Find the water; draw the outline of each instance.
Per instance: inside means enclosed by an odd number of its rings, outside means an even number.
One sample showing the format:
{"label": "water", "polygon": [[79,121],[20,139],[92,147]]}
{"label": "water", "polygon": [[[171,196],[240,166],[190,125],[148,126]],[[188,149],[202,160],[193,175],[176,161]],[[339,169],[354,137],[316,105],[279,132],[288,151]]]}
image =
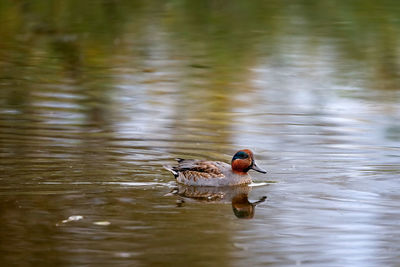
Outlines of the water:
{"label": "water", "polygon": [[[0,262],[5,266],[108,265],[145,266],[155,265],[196,266],[398,266],[400,259],[399,191],[400,159],[399,23],[397,1],[347,1],[342,3],[327,1],[228,1],[89,1],[42,1],[0,1],[0,178]],[[252,172],[254,186],[237,191],[227,189],[208,192],[184,190],[187,194],[171,194],[176,188],[172,175],[161,167],[177,157],[214,159],[229,162],[234,152],[242,147],[254,150],[259,166],[268,170],[268,175]],[[257,206],[251,205],[264,197],[268,198]]]}

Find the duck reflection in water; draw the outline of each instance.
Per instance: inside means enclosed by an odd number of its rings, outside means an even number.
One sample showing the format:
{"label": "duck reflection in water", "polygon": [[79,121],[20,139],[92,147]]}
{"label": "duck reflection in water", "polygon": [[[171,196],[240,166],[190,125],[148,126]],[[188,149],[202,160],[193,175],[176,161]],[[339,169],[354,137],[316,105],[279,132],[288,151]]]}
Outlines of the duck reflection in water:
{"label": "duck reflection in water", "polygon": [[216,202],[227,203],[231,202],[234,215],[241,219],[251,219],[254,217],[256,204],[257,205],[265,201],[268,197],[264,196],[257,201],[252,203],[248,199],[248,195],[251,190],[251,187],[244,185],[240,186],[218,187],[190,186],[179,184],[167,195],[176,195],[180,197],[177,201],[177,206],[182,206],[185,200],[190,200],[212,202]]}
{"label": "duck reflection in water", "polygon": [[261,203],[265,201],[268,197],[264,196],[257,201],[252,203],[248,201],[248,194],[237,194],[232,200],[232,206],[235,216],[241,219],[251,219],[254,217],[255,209],[256,205]]}

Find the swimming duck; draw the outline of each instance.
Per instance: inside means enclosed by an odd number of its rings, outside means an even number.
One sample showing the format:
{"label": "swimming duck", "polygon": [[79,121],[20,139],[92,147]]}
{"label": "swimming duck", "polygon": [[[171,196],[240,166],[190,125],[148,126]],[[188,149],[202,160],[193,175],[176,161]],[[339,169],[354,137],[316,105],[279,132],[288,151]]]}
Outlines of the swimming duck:
{"label": "swimming duck", "polygon": [[261,173],[266,173],[266,171],[256,165],[252,151],[248,149],[244,149],[235,153],[233,157],[230,165],[224,162],[187,159],[177,158],[178,166],[171,167],[169,166],[164,166],[164,168],[171,172],[175,177],[178,183],[196,186],[230,186],[248,184],[252,182],[250,175],[247,172],[252,169]]}

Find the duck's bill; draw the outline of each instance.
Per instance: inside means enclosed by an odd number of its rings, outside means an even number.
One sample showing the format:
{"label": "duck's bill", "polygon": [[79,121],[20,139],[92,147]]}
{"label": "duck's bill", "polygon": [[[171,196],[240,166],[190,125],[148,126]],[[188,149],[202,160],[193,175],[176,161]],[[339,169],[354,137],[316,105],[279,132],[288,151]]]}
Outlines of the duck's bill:
{"label": "duck's bill", "polygon": [[250,168],[258,172],[263,173],[265,173],[263,174],[267,173],[267,171],[259,167],[254,163],[252,167]]}

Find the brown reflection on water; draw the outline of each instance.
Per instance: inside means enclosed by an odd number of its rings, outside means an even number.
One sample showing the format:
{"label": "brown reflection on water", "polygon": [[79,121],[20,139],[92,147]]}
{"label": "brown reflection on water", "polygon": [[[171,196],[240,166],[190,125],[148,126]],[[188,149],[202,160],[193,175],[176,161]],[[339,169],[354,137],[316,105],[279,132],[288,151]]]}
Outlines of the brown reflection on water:
{"label": "brown reflection on water", "polygon": [[196,186],[189,186],[181,184],[178,184],[172,191],[171,193],[177,195],[188,198],[200,201],[221,201],[230,203],[236,196],[244,194],[244,195],[248,195],[251,190],[251,187],[247,186],[218,187]]}
{"label": "brown reflection on water", "polygon": [[232,200],[232,205],[233,211],[236,217],[243,219],[250,219],[254,218],[256,205],[257,205],[264,202],[265,201],[267,197],[265,196],[263,197],[259,200],[253,203],[249,202],[248,198],[248,194],[243,194],[243,193],[235,196]]}
{"label": "brown reflection on water", "polygon": [[[28,262],[32,264],[107,264],[128,262],[143,265],[171,262],[181,265],[188,261],[194,261],[200,264],[210,263],[225,264],[230,263],[229,254],[232,249],[228,230],[236,226],[226,223],[227,215],[231,213],[228,205],[210,205],[204,208],[197,206],[176,209],[173,199],[161,196],[165,189],[151,189],[159,199],[150,199],[148,191],[111,186],[89,185],[75,186],[74,190],[67,191],[69,185],[59,185],[47,186],[50,191],[41,193],[23,192],[1,203],[2,212],[0,218],[8,222],[0,231],[2,238],[2,262]],[[71,215],[83,215],[83,220],[61,223]],[[96,226],[94,222],[105,221],[111,222],[109,226]],[[59,186],[59,192],[54,191]],[[164,223],[173,221],[177,223]]]}
{"label": "brown reflection on water", "polygon": [[238,218],[243,219],[251,219],[254,217],[256,205],[263,203],[266,199],[266,195],[255,202],[249,202],[248,197],[251,190],[250,186],[217,187],[209,187],[189,186],[178,184],[178,186],[173,189],[169,195],[177,195],[183,198],[177,200],[177,206],[182,207],[186,201],[185,199],[193,200],[202,202],[213,203],[231,203],[234,215]]}

